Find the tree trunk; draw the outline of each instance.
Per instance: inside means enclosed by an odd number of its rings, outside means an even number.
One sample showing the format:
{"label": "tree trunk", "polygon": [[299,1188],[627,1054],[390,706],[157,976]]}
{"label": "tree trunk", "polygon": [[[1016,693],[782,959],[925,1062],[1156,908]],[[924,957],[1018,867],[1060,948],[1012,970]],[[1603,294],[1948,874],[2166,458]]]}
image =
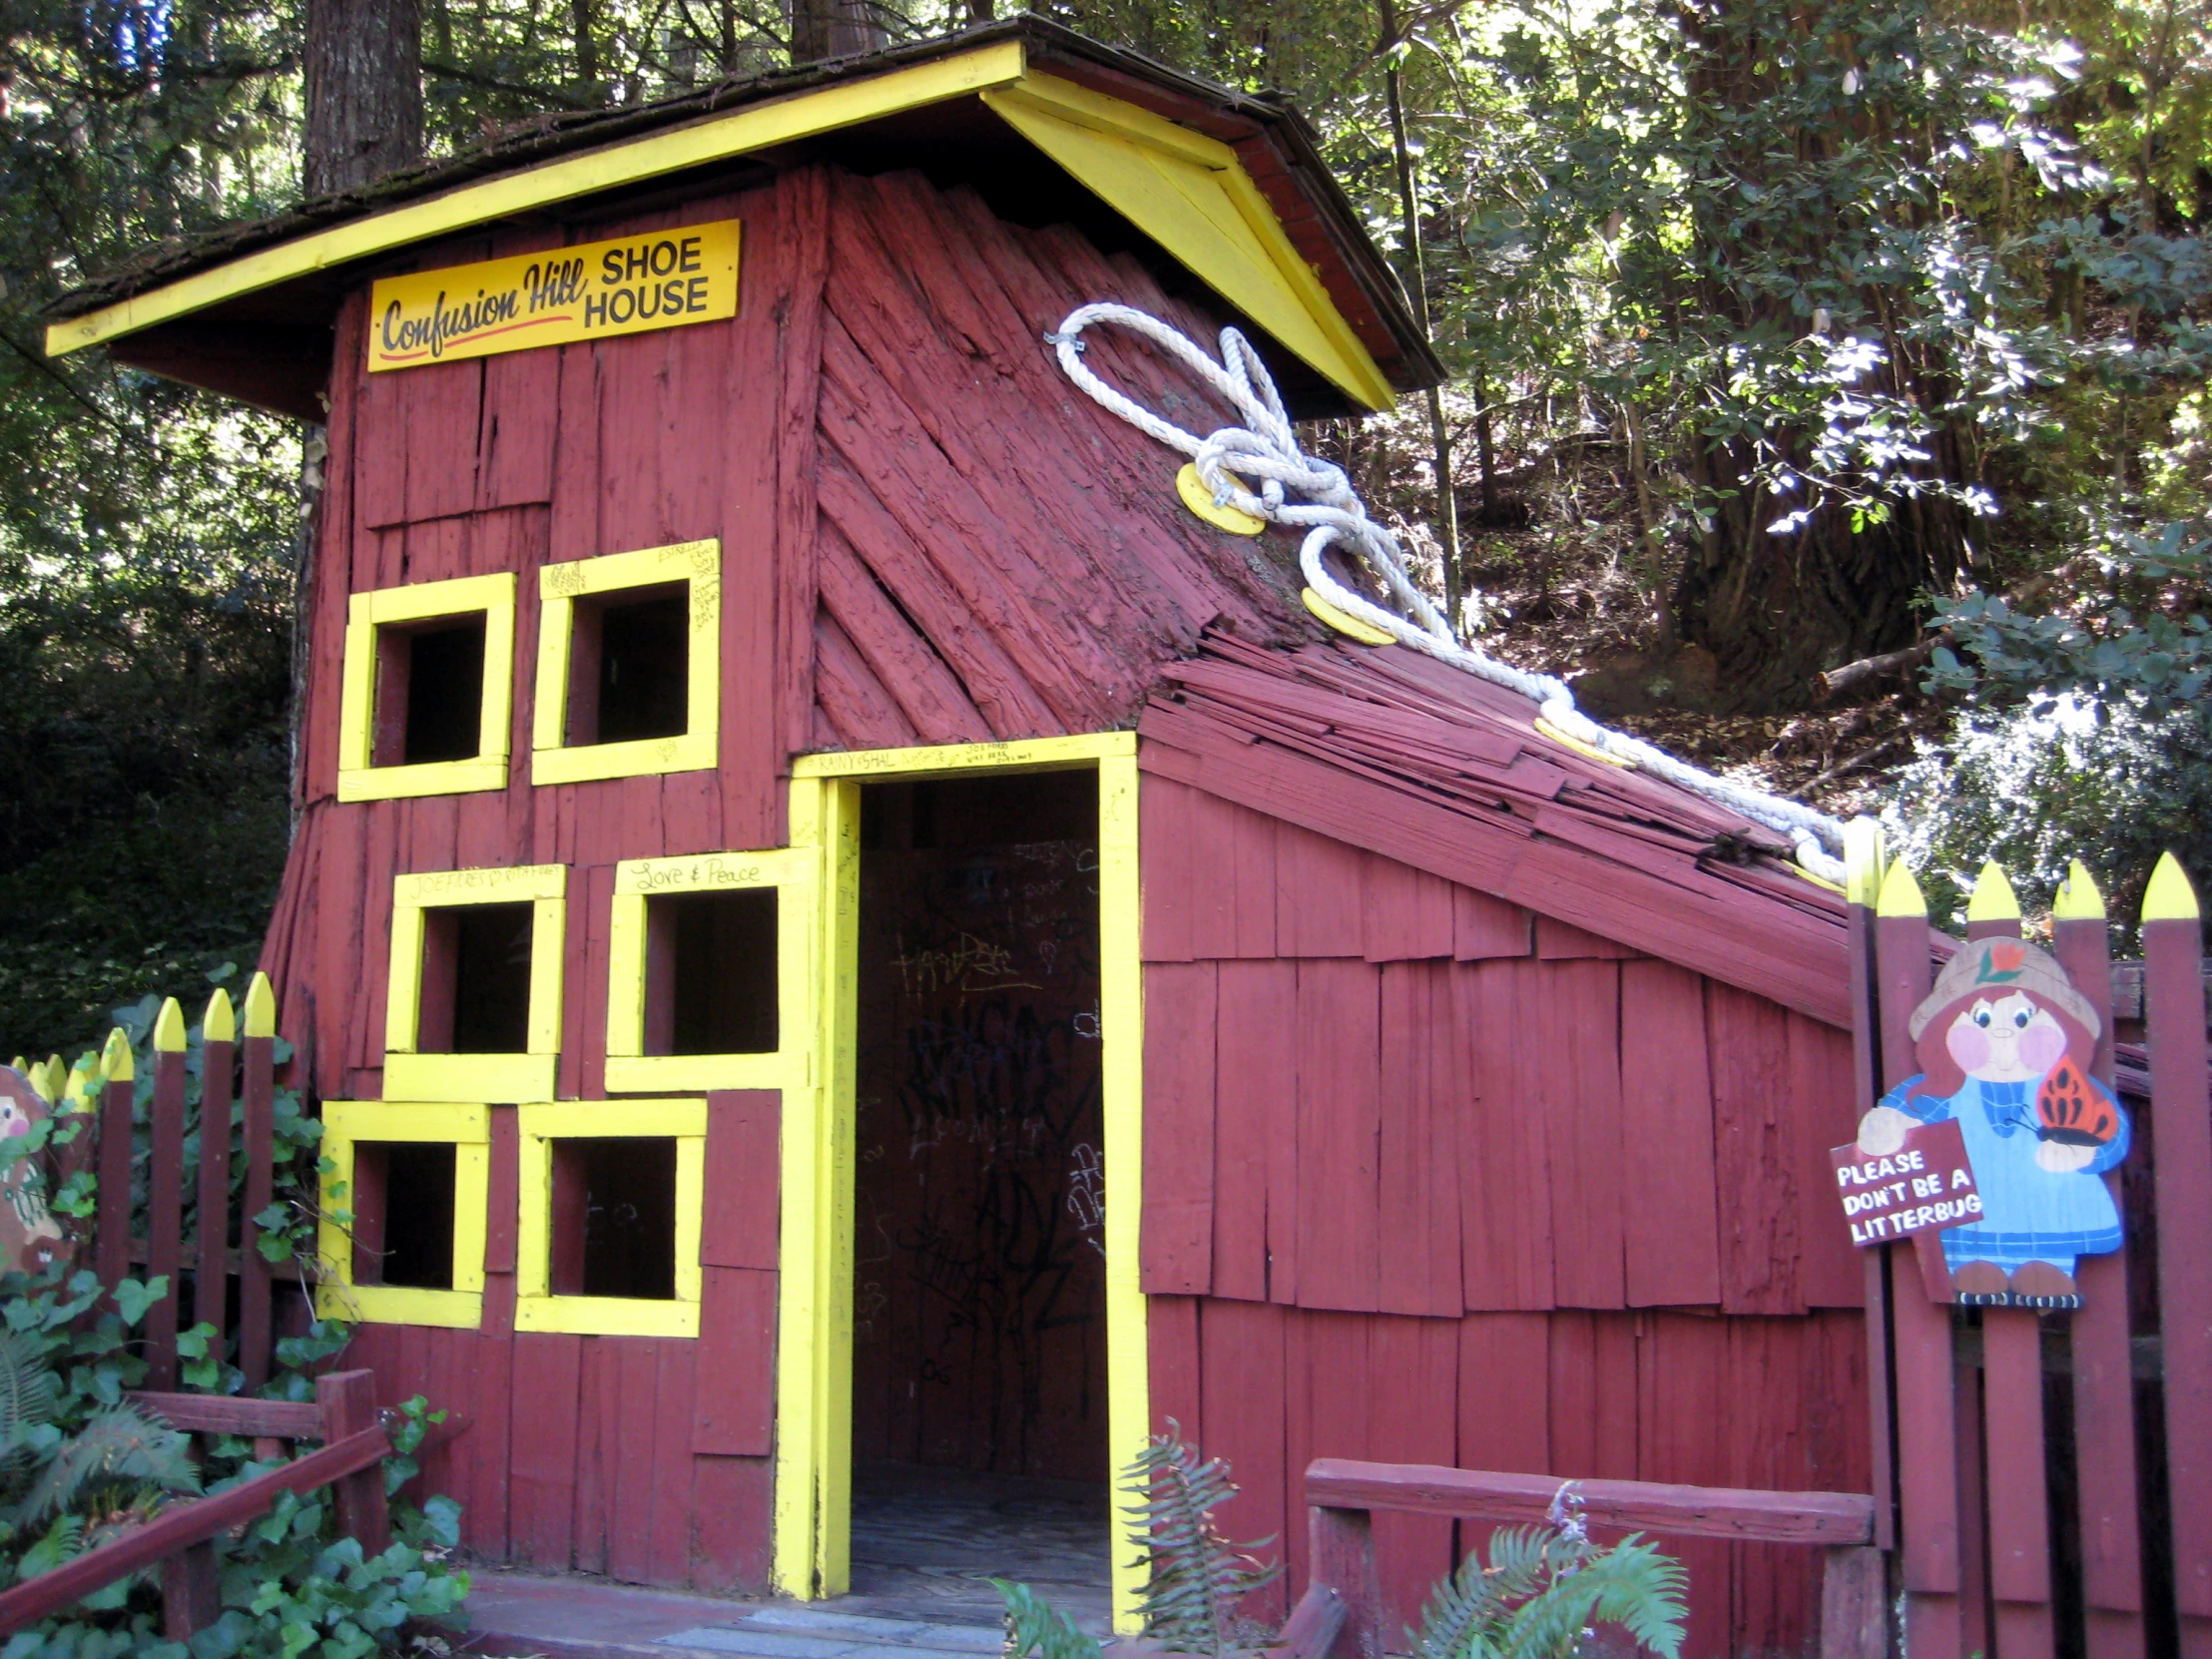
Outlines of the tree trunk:
{"label": "tree trunk", "polygon": [[308,0],[305,24],[304,77],[305,120],[303,182],[309,198],[354,189],[374,179],[420,162],[422,141],[421,26],[418,0]]}
{"label": "tree trunk", "polygon": [[[1771,496],[1745,493],[1723,501],[1685,560],[1673,600],[1680,638],[1714,653],[1727,712],[1799,708],[1811,702],[1810,684],[1822,668],[1909,646],[1921,632],[1915,606],[1924,592],[1951,588],[1964,557],[1961,512],[1948,501],[1928,497],[1896,503],[1889,520],[1855,529],[1847,511],[1820,510],[1794,535],[1770,535],[1764,527],[1789,510]],[[1724,448],[1699,457],[1700,482],[1731,489],[1740,466]]]}
{"label": "tree trunk", "polygon": [[796,64],[880,50],[888,44],[888,35],[882,23],[880,0],[787,0],[792,62]]}

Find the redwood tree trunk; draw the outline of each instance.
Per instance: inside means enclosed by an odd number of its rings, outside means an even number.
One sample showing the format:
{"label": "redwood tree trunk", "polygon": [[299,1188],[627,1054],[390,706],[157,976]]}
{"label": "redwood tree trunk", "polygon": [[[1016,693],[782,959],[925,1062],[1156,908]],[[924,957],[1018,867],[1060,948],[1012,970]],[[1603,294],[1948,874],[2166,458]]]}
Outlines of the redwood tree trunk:
{"label": "redwood tree trunk", "polygon": [[307,0],[305,23],[304,74],[305,121],[303,179],[306,196],[313,197],[354,189],[378,177],[417,163],[421,157],[423,118],[419,0]]}
{"label": "redwood tree trunk", "polygon": [[881,21],[880,0],[787,0],[792,60],[795,64],[879,50],[888,45],[888,35]]}
{"label": "redwood tree trunk", "polygon": [[[1809,703],[1814,677],[1824,669],[1913,643],[1921,628],[1915,605],[1925,591],[1949,589],[1963,560],[1963,529],[1957,508],[1945,501],[1926,497],[1897,504],[1889,521],[1853,530],[1848,512],[1823,510],[1792,536],[1769,535],[1764,527],[1789,509],[1770,496],[1739,495],[1718,505],[1711,526],[1686,557],[1673,600],[1680,638],[1714,653],[1725,712],[1788,709]],[[1698,458],[1705,482],[1731,486],[1741,463],[1723,449]]]}

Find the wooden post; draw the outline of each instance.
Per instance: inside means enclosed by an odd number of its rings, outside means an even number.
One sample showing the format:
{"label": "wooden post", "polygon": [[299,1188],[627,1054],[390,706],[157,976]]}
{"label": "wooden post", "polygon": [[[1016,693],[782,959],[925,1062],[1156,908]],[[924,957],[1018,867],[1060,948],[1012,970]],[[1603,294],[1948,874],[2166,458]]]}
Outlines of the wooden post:
{"label": "wooden post", "polygon": [[220,1362],[224,1354],[227,1325],[231,1126],[236,1048],[236,1017],[229,994],[220,987],[213,993],[204,1017],[198,1222],[199,1245],[194,1306],[195,1321],[214,1327],[209,1352]]}
{"label": "wooden post", "polygon": [[167,1278],[167,1294],[148,1309],[145,1322],[145,1352],[149,1367],[148,1385],[159,1392],[175,1389],[178,1366],[178,1310],[182,1292],[186,1049],[187,1035],[180,1006],[172,996],[162,1003],[153,1032],[154,1063],[149,1184],[149,1279]]}
{"label": "wooden post", "polygon": [[[1964,1449],[1979,1457],[1985,1510],[1988,1588],[1993,1602],[1994,1646],[2001,1659],[2052,1659],[2056,1639],[2050,1599],[2049,1548],[2044,1460],[2034,1449],[2044,1445],[2041,1344],[2038,1314],[2029,1308],[1982,1309],[1981,1443]],[[1967,909],[1967,939],[2021,936],[2020,910],[2010,882],[1996,863],[1984,864]]]}
{"label": "wooden post", "polygon": [[192,1545],[161,1562],[164,1634],[171,1641],[182,1642],[220,1620],[222,1609],[219,1571],[212,1542],[203,1541]]}
{"label": "wooden post", "polygon": [[[1951,1321],[1948,1307],[1933,1299],[1913,1246],[1885,1246],[1892,1263],[1891,1287],[1896,1351],[1901,1553],[1906,1604],[1905,1647],[1918,1659],[1962,1659],[1960,1547]],[[1893,1088],[1918,1070],[1907,1021],[1933,983],[1925,900],[1902,858],[1887,871],[1877,902],[1877,982],[1881,1002],[1883,1082]]]}
{"label": "wooden post", "polygon": [[[389,1522],[381,1462],[335,1480],[332,1487],[339,1533],[359,1540],[364,1556],[376,1555],[389,1544]],[[374,1374],[364,1370],[328,1374],[317,1380],[316,1400],[323,1414],[324,1445],[334,1445],[354,1434],[377,1426],[380,1420],[374,1397]]]}
{"label": "wooden post", "polygon": [[2168,1470],[2179,1648],[2182,1659],[2212,1659],[2212,1508],[2202,1498],[2212,1490],[2212,1103],[2208,1103],[2206,1024],[2199,902],[2179,862],[2168,851],[2155,868],[2142,908],[2146,1017],[2155,1101],[2157,1149],[2155,1162]]}
{"label": "wooden post", "polygon": [[1819,1659],[1884,1659],[1890,1649],[1885,1555],[1881,1548],[1865,1546],[1832,1546],[1825,1551]]}
{"label": "wooden post", "polygon": [[253,1220],[273,1203],[275,1000],[267,974],[255,973],[245,998],[244,1083],[244,1133],[248,1171],[240,1233],[241,1295],[239,1364],[247,1391],[258,1389],[267,1381],[272,1358],[272,1266],[259,1250],[261,1231]]}
{"label": "wooden post", "polygon": [[[1881,1096],[1880,1010],[1875,961],[1875,908],[1887,862],[1879,821],[1861,817],[1845,825],[1845,844],[1850,991],[1853,1019],[1854,1111],[1861,1115]],[[1891,1315],[1887,1251],[1861,1251],[1865,1295],[1872,1486],[1876,1501],[1875,1547],[1884,1552],[1895,1550],[1897,1495],[1892,1449]],[[1857,1117],[1841,1129],[1846,1138],[1856,1134]],[[1886,1610],[1889,1598],[1877,1595],[1877,1605]]]}
{"label": "wooden post", "polygon": [[111,1295],[129,1272],[135,1066],[130,1045],[121,1028],[113,1028],[103,1054],[102,1072],[106,1080],[101,1095],[97,1176],[95,1266],[103,1289]]}
{"label": "wooden post", "polygon": [[1314,1506],[1310,1506],[1310,1583],[1335,1591],[1345,1607],[1345,1623],[1333,1650],[1337,1659],[1383,1659],[1382,1604],[1370,1510]]}
{"label": "wooden post", "polygon": [[[2075,1274],[2083,1304],[2071,1320],[2076,1451],[2080,1508],[2087,1659],[2140,1659],[2144,1652],[2128,1277],[2125,1250],[2080,1259]],[[2114,1079],[2108,929],[2103,900],[2086,868],[2076,860],[2054,903],[2054,954],[2101,1018],[2093,1074],[2109,1087]],[[2116,1207],[2123,1209],[2118,1173],[2104,1176]]]}

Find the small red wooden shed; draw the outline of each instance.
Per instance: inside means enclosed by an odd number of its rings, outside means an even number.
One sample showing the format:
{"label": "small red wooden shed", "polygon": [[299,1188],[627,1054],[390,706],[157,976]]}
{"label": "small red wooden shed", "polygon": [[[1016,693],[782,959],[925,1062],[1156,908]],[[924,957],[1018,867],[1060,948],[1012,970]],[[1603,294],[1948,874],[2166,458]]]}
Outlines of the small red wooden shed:
{"label": "small red wooden shed", "polygon": [[[265,955],[332,1160],[321,1308],[360,1322],[348,1362],[474,1420],[430,1468],[480,1556],[643,1580],[830,1595],[846,1587],[854,1465],[1106,1480],[1170,1417],[1242,1481],[1228,1529],[1285,1539],[1295,1594],[1304,1568],[1297,1472],[1321,1455],[1777,1488],[1870,1489],[1861,1276],[1841,1233],[1802,1220],[1854,1113],[1843,901],[1793,870],[1782,838],[1704,800],[1553,742],[1526,701],[1407,650],[1351,644],[1308,614],[1290,538],[1225,535],[1179,504],[1174,457],[1073,390],[1040,337],[1082,302],[1124,300],[1204,337],[1235,321],[1305,415],[1376,409],[1439,370],[1296,115],[1023,18],[927,45],[540,127],[461,158],[147,261],[76,297],[49,337],[323,424],[297,833]],[[1715,1544],[1690,1547],[1697,1652],[1796,1649],[1808,1631],[1810,1562]],[[1099,371],[1201,432],[1223,417],[1171,362],[1110,333],[1091,342]],[[1449,1522],[1386,1520],[1384,1574],[1401,1617],[1454,1558]]]}

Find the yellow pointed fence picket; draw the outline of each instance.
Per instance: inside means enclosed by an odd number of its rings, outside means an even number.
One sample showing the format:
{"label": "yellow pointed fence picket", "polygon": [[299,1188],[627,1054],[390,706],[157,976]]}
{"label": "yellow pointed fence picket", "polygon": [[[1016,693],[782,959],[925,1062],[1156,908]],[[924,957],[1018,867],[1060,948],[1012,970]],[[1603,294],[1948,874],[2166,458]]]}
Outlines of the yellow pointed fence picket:
{"label": "yellow pointed fence picket", "polygon": [[[2093,1074],[2120,1095],[2136,1129],[2125,1163],[2103,1177],[2127,1223],[2123,1250],[2078,1261],[2079,1309],[1960,1305],[1935,1232],[1867,1252],[1870,1377],[1879,1541],[1892,1550],[1899,1619],[1890,1647],[1919,1659],[2046,1659],[2062,1650],[2094,1659],[2134,1659],[2162,1649],[2197,1659],[2212,1655],[2212,1105],[2208,1105],[2206,1006],[2200,907],[2186,873],[2170,853],[2160,860],[2141,906],[2143,960],[2114,968],[2105,901],[2088,869],[2073,861],[2052,905],[2049,949],[2101,1020]],[[1850,919],[1860,1111],[1920,1069],[1907,1024],[1956,943],[1931,930],[1920,887],[1902,860],[1887,860],[1878,830],[1862,822],[1850,839]],[[1984,866],[1966,908],[1966,940],[2023,936],[2022,910],[2004,871]]]}
{"label": "yellow pointed fence picket", "polygon": [[[255,1221],[274,1201],[276,1005],[267,975],[255,973],[245,996],[243,1027],[228,991],[216,989],[202,1022],[199,1180],[188,1206],[186,1183],[188,1029],[177,999],[165,999],[153,1024],[143,1236],[134,1230],[134,1120],[138,1088],[132,1044],[122,1027],[113,1028],[102,1051],[67,1067],[59,1056],[15,1064],[59,1118],[89,1119],[78,1134],[56,1147],[48,1176],[58,1192],[80,1170],[96,1173],[95,1210],[90,1237],[70,1240],[70,1248],[91,1265],[108,1297],[127,1277],[166,1278],[169,1293],[147,1307],[140,1339],[151,1390],[173,1390],[180,1376],[180,1334],[188,1305],[192,1324],[212,1326],[209,1353],[223,1356],[235,1321],[238,1364],[250,1393],[268,1380],[273,1352],[272,1268],[260,1248],[262,1230]],[[187,1207],[197,1207],[197,1251],[188,1275],[184,1251]],[[243,1165],[242,1198],[232,1214],[232,1181]]]}

